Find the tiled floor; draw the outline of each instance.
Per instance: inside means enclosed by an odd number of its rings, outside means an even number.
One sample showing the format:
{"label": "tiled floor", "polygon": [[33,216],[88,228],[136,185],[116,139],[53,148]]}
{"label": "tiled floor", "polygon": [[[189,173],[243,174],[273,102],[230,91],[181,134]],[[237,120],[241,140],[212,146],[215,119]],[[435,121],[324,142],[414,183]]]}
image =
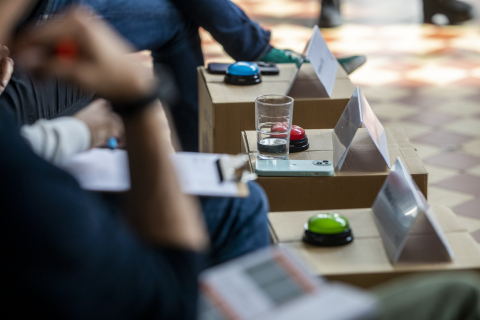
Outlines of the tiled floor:
{"label": "tiled floor", "polygon": [[[450,205],[480,244],[480,28],[478,19],[461,26],[441,27],[421,24],[421,0],[348,0],[343,2],[342,9],[346,22],[341,28],[321,30],[332,52],[338,56],[363,53],[367,55],[368,63],[350,76],[352,81],[361,88],[372,107],[385,126],[402,126],[416,147],[430,174],[429,202]],[[301,53],[311,34],[311,27],[316,23],[319,12],[318,0],[235,0],[251,18],[272,31],[272,45],[282,48],[291,48]],[[232,61],[206,32],[202,32],[203,46],[207,61]],[[480,0],[467,0],[480,12]]]}

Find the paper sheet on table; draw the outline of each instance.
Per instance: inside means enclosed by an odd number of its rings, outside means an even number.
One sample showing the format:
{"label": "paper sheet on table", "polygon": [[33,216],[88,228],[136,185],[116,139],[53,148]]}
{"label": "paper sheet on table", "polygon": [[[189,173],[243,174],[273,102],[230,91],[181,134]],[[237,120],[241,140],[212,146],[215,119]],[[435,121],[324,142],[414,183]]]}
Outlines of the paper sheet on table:
{"label": "paper sheet on table", "polygon": [[[92,191],[115,192],[123,192],[130,189],[130,180],[127,153],[123,150],[94,149],[77,155],[62,165],[62,168],[71,174],[76,178],[83,189]],[[239,189],[237,183],[233,182],[220,182],[216,161],[222,156],[217,154],[182,153],[172,154],[172,162],[176,171],[182,190],[187,194],[203,196],[211,196],[234,197],[239,196]]]}

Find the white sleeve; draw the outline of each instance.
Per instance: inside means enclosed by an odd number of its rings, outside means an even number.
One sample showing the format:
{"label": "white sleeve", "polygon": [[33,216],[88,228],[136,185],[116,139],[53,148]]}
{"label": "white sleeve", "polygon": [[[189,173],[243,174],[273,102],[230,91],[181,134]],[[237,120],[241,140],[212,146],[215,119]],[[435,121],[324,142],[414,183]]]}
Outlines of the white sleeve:
{"label": "white sleeve", "polygon": [[58,165],[67,160],[72,156],[78,153],[88,150],[91,144],[91,134],[87,125],[83,122],[73,117],[63,117],[53,120],[46,120],[42,119],[29,126],[22,126],[21,130],[21,134],[28,142],[35,153],[46,160]]}

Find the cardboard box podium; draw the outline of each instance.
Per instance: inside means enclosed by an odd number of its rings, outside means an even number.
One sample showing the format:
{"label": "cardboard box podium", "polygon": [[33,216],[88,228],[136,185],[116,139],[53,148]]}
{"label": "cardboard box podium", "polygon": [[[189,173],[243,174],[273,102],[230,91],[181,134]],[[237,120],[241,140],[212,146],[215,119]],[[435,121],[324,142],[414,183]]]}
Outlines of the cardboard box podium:
{"label": "cardboard box podium", "polygon": [[342,281],[361,287],[367,288],[397,277],[419,272],[474,270],[480,273],[480,247],[462,225],[454,213],[447,206],[432,206],[433,210],[455,254],[455,260],[450,262],[432,263],[405,263],[391,264],[386,252],[371,209],[353,209],[328,211],[338,213],[348,218],[355,238],[353,242],[344,246],[334,247],[319,247],[306,244],[302,240],[304,225],[310,217],[323,211],[283,212],[269,213],[269,223],[273,242],[282,247],[287,247],[291,249],[310,266],[315,273],[322,275],[332,280]]}
{"label": "cardboard box podium", "polygon": [[[217,75],[209,74],[204,67],[198,67],[199,105],[199,140],[200,152],[238,154],[241,149],[241,132],[245,130],[255,130],[255,100],[257,96],[268,94],[280,94],[285,95],[289,88],[296,72],[297,68],[295,64],[279,64],[280,74],[273,76],[263,76],[260,84],[248,86],[237,86],[224,83],[224,75]],[[306,129],[327,128],[334,128],[356,88],[351,82],[342,67],[338,67],[334,88],[331,98],[308,98],[308,93],[316,90],[312,80],[319,80],[310,64],[304,64],[296,80],[291,93],[295,100],[294,104],[293,123]],[[307,98],[296,98],[298,94]]]}
{"label": "cardboard box podium", "polygon": [[[256,180],[265,190],[269,199],[271,211],[291,211],[333,209],[370,208],[390,171],[365,128],[359,128],[341,171],[330,177],[260,177]],[[428,182],[428,174],[415,149],[411,144],[402,128],[385,128],[389,151],[390,159],[401,158],[421,191],[427,198]],[[333,146],[332,135],[333,129],[320,129],[318,130],[306,130],[310,145],[309,149],[303,152],[295,153],[290,153],[290,160],[333,160]],[[242,136],[242,152],[249,154],[251,166],[250,168],[253,173],[257,156],[257,139],[255,131],[243,131]]]}

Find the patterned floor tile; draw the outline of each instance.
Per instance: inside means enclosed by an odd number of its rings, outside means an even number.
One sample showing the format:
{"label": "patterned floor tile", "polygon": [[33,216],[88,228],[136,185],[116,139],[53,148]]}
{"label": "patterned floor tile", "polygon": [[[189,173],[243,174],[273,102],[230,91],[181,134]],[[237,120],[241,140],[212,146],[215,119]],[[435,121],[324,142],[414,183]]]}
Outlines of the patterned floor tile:
{"label": "patterned floor tile", "polygon": [[455,213],[478,219],[480,219],[480,197],[475,199],[467,202],[457,206],[453,207],[452,209]]}
{"label": "patterned floor tile", "polygon": [[463,152],[474,155],[479,156],[480,156],[480,139],[477,139],[470,141],[463,144],[461,149],[462,149]]}
{"label": "patterned floor tile", "polygon": [[404,104],[407,106],[414,107],[431,108],[436,106],[446,100],[442,97],[431,95],[413,94],[396,100],[396,102]]}
{"label": "patterned floor tile", "polygon": [[476,167],[471,168],[466,171],[467,174],[471,174],[473,175],[480,176],[480,166],[476,166]]}
{"label": "patterned floor tile", "polygon": [[435,186],[474,195],[480,195],[480,177],[472,175],[466,174],[461,174],[434,184]]}
{"label": "patterned floor tile", "polygon": [[428,133],[423,136],[412,140],[414,141],[434,145],[441,147],[450,148],[455,148],[472,139],[473,137],[460,134],[440,130],[434,132]]}
{"label": "patterned floor tile", "polygon": [[464,100],[468,97],[474,101],[480,101],[480,93],[477,99],[478,90],[478,86],[456,86],[450,85],[452,86],[444,87],[431,86],[423,87],[418,89],[419,94],[430,96],[441,97],[448,100],[457,100],[459,99]]}
{"label": "patterned floor tile", "polygon": [[458,118],[453,115],[445,114],[440,112],[434,111],[427,111],[412,115],[402,119],[402,120],[407,121],[411,121],[420,124],[434,126],[441,126],[450,123]]}
{"label": "patterned floor tile", "polygon": [[451,169],[443,167],[432,165],[425,163],[425,168],[427,169],[428,175],[428,182],[431,184],[439,182],[446,179],[450,178],[459,174],[459,171],[455,169]]}
{"label": "patterned floor tile", "polygon": [[428,84],[443,86],[465,78],[468,76],[468,71],[460,68],[444,67],[434,63],[428,63],[422,67],[417,69],[406,72],[406,79],[424,82]]}
{"label": "patterned floor tile", "polygon": [[449,152],[441,154],[425,159],[424,161],[425,163],[437,166],[454,169],[461,170],[466,170],[476,166],[480,164],[480,158],[473,156],[464,154],[457,152]]}
{"label": "patterned floor tile", "polygon": [[480,243],[480,230],[477,231],[472,233],[471,233],[474,239],[479,243]]}
{"label": "patterned floor tile", "polygon": [[413,146],[417,149],[417,153],[422,160],[444,152],[444,149],[439,147],[434,146],[417,142],[413,142]]}
{"label": "patterned floor tile", "polygon": [[480,120],[478,119],[473,118],[469,118],[467,119],[463,119],[449,124],[444,127],[450,131],[455,132],[466,135],[471,135],[480,136]]}
{"label": "patterned floor tile", "polygon": [[480,230],[480,219],[468,217],[469,216],[460,215],[460,213],[457,217],[469,233],[475,232]]}
{"label": "patterned floor tile", "polygon": [[[363,86],[361,89],[367,100],[373,99],[381,101],[390,101],[398,99],[409,96],[411,94],[411,90],[406,88],[400,88],[384,87],[380,90],[375,87]],[[352,74],[355,75],[355,73]]]}
{"label": "patterned floor tile", "polygon": [[[386,118],[386,121],[381,122],[384,126],[385,127],[400,127],[404,129],[405,133],[409,139],[413,139],[421,136],[427,133],[428,132],[432,131],[433,128],[430,127],[426,125],[422,126],[412,122],[403,121],[397,121],[393,120],[390,118]],[[380,119],[383,117],[379,117]]]}
{"label": "patterned floor tile", "polygon": [[464,99],[460,99],[458,100],[448,101],[440,104],[436,106],[435,110],[446,114],[461,116],[470,116],[480,112],[480,103],[478,102],[469,101]]}
{"label": "patterned floor tile", "polygon": [[418,111],[412,108],[407,108],[402,104],[382,102],[381,104],[371,106],[376,115],[388,119],[394,119],[399,120],[410,115],[416,114]]}
{"label": "patterned floor tile", "polygon": [[428,201],[430,204],[445,205],[451,208],[466,202],[474,199],[475,197],[474,195],[466,194],[467,193],[453,191],[449,189],[438,187],[434,185],[430,185],[428,191]]}
{"label": "patterned floor tile", "polygon": [[477,92],[470,94],[472,95],[465,96],[466,101],[467,100],[471,100],[475,102],[479,102],[480,100],[480,92],[477,91]]}

